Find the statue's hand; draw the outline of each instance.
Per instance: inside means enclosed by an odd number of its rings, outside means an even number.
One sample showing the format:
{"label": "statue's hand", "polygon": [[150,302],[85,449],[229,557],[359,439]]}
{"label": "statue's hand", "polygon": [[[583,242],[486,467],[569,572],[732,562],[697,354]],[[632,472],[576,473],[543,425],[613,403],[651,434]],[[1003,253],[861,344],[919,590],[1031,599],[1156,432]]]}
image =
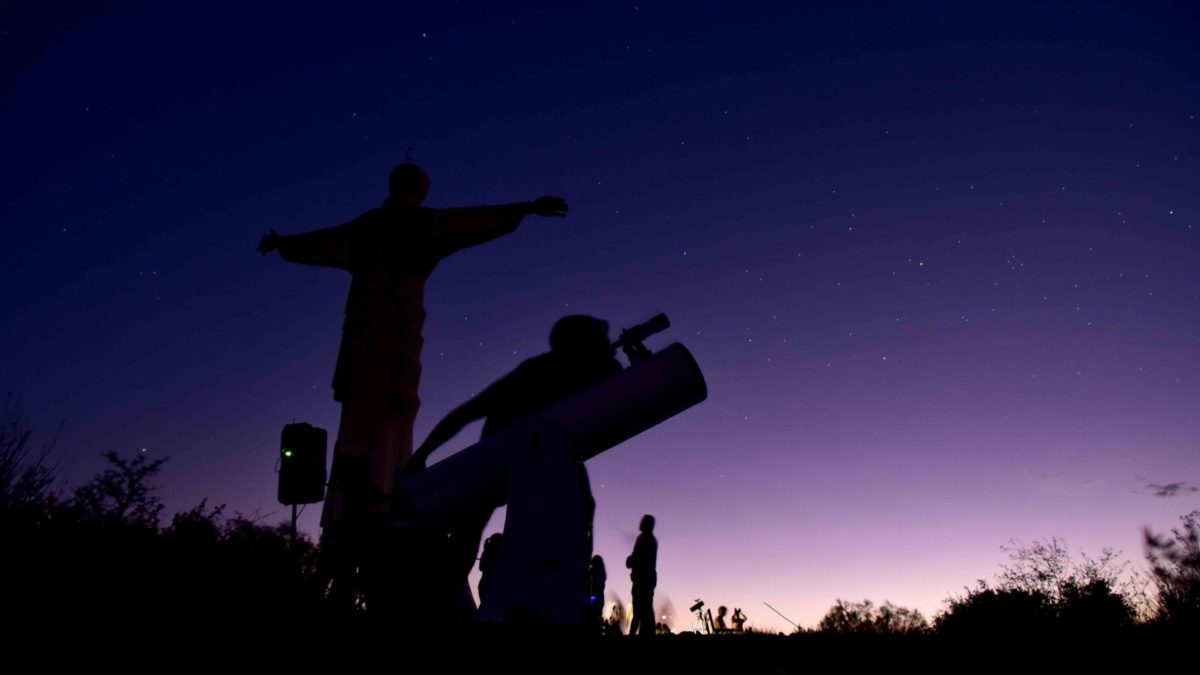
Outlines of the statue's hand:
{"label": "statue's hand", "polygon": [[567,216],[568,206],[564,198],[553,196],[544,196],[537,199],[532,202],[532,212],[541,216],[552,216],[563,217]]}
{"label": "statue's hand", "polygon": [[257,251],[264,255],[274,251],[277,249],[279,235],[273,230],[272,230],[261,239],[257,247]]}

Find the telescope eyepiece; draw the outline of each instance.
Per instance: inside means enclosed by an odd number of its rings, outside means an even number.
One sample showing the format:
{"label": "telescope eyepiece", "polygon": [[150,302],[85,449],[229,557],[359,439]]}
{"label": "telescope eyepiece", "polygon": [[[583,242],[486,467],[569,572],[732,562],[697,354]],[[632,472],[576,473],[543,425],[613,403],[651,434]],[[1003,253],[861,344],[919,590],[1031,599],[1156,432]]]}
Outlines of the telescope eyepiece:
{"label": "telescope eyepiece", "polygon": [[618,340],[611,344],[612,350],[622,349],[631,360],[637,360],[649,355],[649,351],[643,344],[647,338],[670,327],[670,321],[665,313],[660,313],[642,323],[622,330]]}
{"label": "telescope eyepiece", "polygon": [[650,336],[660,332],[670,327],[669,319],[665,313],[660,313],[645,322],[623,330],[621,333],[621,341],[636,342],[642,342]]}

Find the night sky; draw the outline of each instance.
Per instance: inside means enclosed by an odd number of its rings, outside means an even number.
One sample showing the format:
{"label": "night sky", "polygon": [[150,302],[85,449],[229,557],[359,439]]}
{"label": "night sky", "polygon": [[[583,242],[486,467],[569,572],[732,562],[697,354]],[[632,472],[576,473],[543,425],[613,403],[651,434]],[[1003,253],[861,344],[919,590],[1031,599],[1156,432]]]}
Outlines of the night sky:
{"label": "night sky", "polygon": [[[1142,526],[1163,530],[1200,505],[1200,19],[1191,3],[926,3],[923,9],[832,3],[423,3],[420,7],[235,3],[78,3],[67,15],[21,1],[0,14],[0,388],[19,397],[45,443],[63,423],[54,456],[70,482],[84,481],[103,466],[103,450],[169,457],[158,483],[170,513],[206,499],[275,523],[288,513],[275,499],[279,428],[298,419],[336,430],[338,409],[330,390],[349,275],[260,256],[253,249],[270,228],[289,234],[341,223],[380,203],[406,144],[433,179],[430,207],[504,203],[562,194],[572,207],[567,220],[528,217],[516,233],[443,261],[428,285],[418,443],[441,416],[525,359],[546,350],[549,327],[562,314],[592,313],[620,329],[666,311],[674,325],[649,346],[684,342],[709,380],[709,400],[588,463],[597,502],[597,551],[608,560],[610,596],[630,600],[624,566],[643,512],[658,517],[660,605],[670,602],[682,628],[692,599],[744,608],[753,627],[786,628],[762,602],[811,627],[837,598],[894,602],[933,615],[948,595],[996,572],[1007,541],[1060,536],[1074,552],[1113,547],[1140,565]],[[472,425],[434,459],[478,438]],[[308,507],[301,526],[315,534],[318,507]]]}

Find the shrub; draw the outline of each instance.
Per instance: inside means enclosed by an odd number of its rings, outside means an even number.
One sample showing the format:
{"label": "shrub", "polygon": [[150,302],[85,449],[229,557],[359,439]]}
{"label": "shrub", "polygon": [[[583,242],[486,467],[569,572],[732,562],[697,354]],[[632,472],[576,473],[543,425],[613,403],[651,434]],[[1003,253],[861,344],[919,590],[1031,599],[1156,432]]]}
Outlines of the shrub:
{"label": "shrub", "polygon": [[1182,525],[1173,529],[1170,536],[1156,535],[1147,528],[1145,532],[1147,558],[1151,565],[1151,571],[1157,594],[1155,609],[1155,619],[1162,622],[1193,626],[1200,623],[1200,511],[1194,511],[1180,518]]}
{"label": "shrub", "polygon": [[948,609],[935,619],[936,630],[944,634],[1000,636],[1031,635],[1051,630],[1092,633],[1118,630],[1132,624],[1136,616],[1131,589],[1118,580],[1126,566],[1117,562],[1117,553],[1105,548],[1097,559],[1081,554],[1082,563],[1073,562],[1064,542],[1057,538],[1035,542],[1027,547],[1015,541],[1003,549],[1009,553],[1010,562],[1002,567],[996,589],[981,580],[975,589],[967,589],[965,596],[948,599]]}
{"label": "shrub", "polygon": [[924,632],[928,629],[928,624],[919,611],[897,606],[887,601],[877,609],[872,601],[850,602],[838,599],[822,619],[818,626],[818,631],[843,635],[856,634],[912,634]]}
{"label": "shrub", "polygon": [[53,446],[53,441],[37,453],[29,445],[34,427],[10,394],[0,412],[0,522],[15,520],[37,520],[57,500],[57,494],[53,487],[57,479],[55,470],[45,462]]}

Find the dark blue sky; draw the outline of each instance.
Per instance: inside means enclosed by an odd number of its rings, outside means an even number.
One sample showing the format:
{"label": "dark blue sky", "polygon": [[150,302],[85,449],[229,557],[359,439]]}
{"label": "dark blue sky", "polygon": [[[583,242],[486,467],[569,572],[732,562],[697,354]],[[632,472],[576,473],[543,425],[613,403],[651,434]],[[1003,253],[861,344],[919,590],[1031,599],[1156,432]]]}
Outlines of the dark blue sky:
{"label": "dark blue sky", "polygon": [[[1200,21],[1189,3],[925,5],[918,9],[843,3],[819,9],[800,3],[454,3],[308,6],[207,3],[95,3],[67,13],[24,2],[0,11],[0,217],[8,244],[0,253],[0,385],[20,396],[46,436],[65,419],[57,454],[75,481],[93,473],[105,449],[170,457],[160,485],[172,510],[208,499],[278,519],[273,469],[279,427],[296,418],[336,428],[330,388],[348,276],[257,256],[253,246],[271,227],[287,234],[344,222],[384,199],[386,174],[408,144],[433,178],[430,206],[510,202],[559,193],[572,204],[568,220],[528,219],[514,235],[444,261],[430,281],[418,442],[443,413],[545,346],[549,326],[563,313],[594,313],[621,327],[665,310],[709,377],[709,401],[589,464],[599,503],[596,547],[617,568],[645,511],[659,517],[661,594],[682,609],[695,597],[746,609],[753,624],[777,626],[761,599],[811,625],[837,597],[887,599],[932,613],[947,594],[994,572],[1008,538],[1064,537],[1074,550],[1116,546],[1136,561],[1140,526],[1166,527],[1197,506],[1200,480],[1200,189]],[[1146,486],[1179,483],[1185,487],[1167,500]],[[612,572],[613,591],[628,599],[621,573]]]}

